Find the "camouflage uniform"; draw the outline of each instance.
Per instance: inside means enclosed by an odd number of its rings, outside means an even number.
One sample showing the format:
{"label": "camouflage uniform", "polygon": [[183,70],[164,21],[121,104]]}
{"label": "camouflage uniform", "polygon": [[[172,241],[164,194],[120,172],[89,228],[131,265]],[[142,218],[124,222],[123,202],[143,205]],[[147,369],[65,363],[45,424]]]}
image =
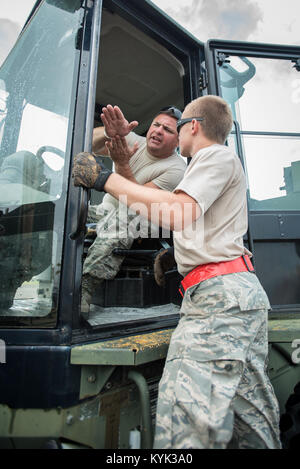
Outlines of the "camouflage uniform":
{"label": "camouflage uniform", "polygon": [[215,277],[191,287],[186,291],[182,305],[180,321],[172,336],[163,376],[160,383],[156,425],[155,448],[174,449],[274,448],[280,448],[279,429],[279,413],[278,404],[266,372],[267,364],[267,311],[270,307],[268,299],[255,274],[245,272]]}
{"label": "camouflage uniform", "polygon": [[148,224],[147,220],[141,218],[135,213],[130,213],[127,209],[120,213],[118,209],[114,211],[110,211],[100,206],[90,206],[88,214],[88,223],[96,223],[101,222],[101,228],[97,230],[97,236],[88,252],[83,268],[83,275],[89,275],[98,281],[113,279],[117,274],[121,264],[125,256],[114,255],[112,251],[117,248],[122,249],[130,249],[137,234],[140,236],[148,236],[148,231],[151,225]]}

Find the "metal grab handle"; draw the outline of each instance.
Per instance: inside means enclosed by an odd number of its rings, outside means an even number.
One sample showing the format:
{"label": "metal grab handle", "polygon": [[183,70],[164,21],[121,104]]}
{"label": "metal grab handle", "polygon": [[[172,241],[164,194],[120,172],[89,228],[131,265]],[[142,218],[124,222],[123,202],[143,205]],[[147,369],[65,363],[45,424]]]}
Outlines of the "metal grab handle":
{"label": "metal grab handle", "polygon": [[138,388],[141,405],[142,417],[142,434],[141,432],[142,440],[142,449],[152,449],[153,443],[152,425],[149,392],[148,386],[146,380],[142,374],[134,370],[130,370],[128,374],[128,378],[134,382]]}
{"label": "metal grab handle", "polygon": [[[235,128],[236,136],[237,149],[238,155],[241,161],[245,174],[246,174],[245,156],[244,155],[242,140],[240,127],[238,122],[235,119],[233,122]],[[248,236],[248,240],[249,248],[252,253],[253,256],[252,260],[254,267],[255,265],[254,252],[254,243],[252,235],[249,229],[249,209],[248,211],[248,231],[247,229]],[[248,205],[249,207],[249,200],[250,196],[249,194],[249,190],[247,190],[247,195]]]}
{"label": "metal grab handle", "polygon": [[237,149],[238,155],[241,161],[244,170],[245,172],[245,159],[243,149],[241,134],[239,123],[235,120],[233,122],[235,128],[236,136]]}
{"label": "metal grab handle", "polygon": [[89,198],[89,190],[85,188],[82,188],[81,193],[80,203],[80,207],[78,223],[76,230],[72,233],[69,235],[70,239],[75,240],[79,238],[81,234],[85,232],[86,227],[87,207],[88,202]]}

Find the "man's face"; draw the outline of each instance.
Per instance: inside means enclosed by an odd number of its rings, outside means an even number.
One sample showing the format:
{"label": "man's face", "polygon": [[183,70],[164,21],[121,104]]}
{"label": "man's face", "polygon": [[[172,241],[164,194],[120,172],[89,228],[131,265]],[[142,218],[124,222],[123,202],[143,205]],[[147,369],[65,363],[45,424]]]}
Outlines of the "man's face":
{"label": "man's face", "polygon": [[147,148],[150,154],[156,157],[161,158],[166,158],[170,156],[178,145],[178,136],[176,126],[177,120],[172,117],[165,114],[158,114],[153,121],[147,133],[146,140],[147,138]]}
{"label": "man's face", "polygon": [[[192,123],[190,122],[189,122],[185,124],[179,129],[179,136],[178,134],[179,143],[179,147],[181,156],[186,157],[191,157],[191,136],[190,132]],[[189,117],[183,113],[182,115],[182,119]]]}

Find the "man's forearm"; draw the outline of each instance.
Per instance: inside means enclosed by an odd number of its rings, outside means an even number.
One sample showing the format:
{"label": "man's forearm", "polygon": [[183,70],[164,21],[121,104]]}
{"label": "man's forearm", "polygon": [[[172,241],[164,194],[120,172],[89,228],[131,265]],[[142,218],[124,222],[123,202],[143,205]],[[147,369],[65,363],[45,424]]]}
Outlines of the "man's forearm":
{"label": "man's forearm", "polygon": [[92,151],[97,154],[105,155],[109,156],[108,152],[106,148],[105,143],[108,139],[104,134],[104,127],[97,127],[93,129],[93,134]]}
{"label": "man's forearm", "polygon": [[174,231],[181,231],[193,223],[201,214],[200,206],[195,199],[182,190],[176,189],[175,193],[155,188],[153,183],[151,187],[132,182],[119,174],[113,173],[101,162],[101,158],[95,157],[91,154],[87,152],[82,152],[75,156],[72,172],[75,187],[80,186],[107,192],[134,211],[153,222]]}
{"label": "man's forearm", "polygon": [[[103,155],[110,156],[110,154],[105,144],[110,139],[105,136],[105,127],[98,127],[93,129],[93,141],[92,150],[95,154],[99,154]],[[125,162],[121,163],[114,161],[115,168],[115,172],[119,174],[128,180],[138,184],[138,183],[134,176],[130,167],[129,163]]]}
{"label": "man's forearm", "polygon": [[140,214],[154,223],[176,231],[180,231],[191,223],[200,216],[200,208],[194,199],[184,193],[175,194],[175,193],[143,186],[126,179],[119,174],[113,173],[108,179],[103,189],[114,197],[124,203],[133,210]]}
{"label": "man's forearm", "polygon": [[128,180],[138,184],[138,183],[133,174],[129,164],[121,164],[115,163],[115,172]]}

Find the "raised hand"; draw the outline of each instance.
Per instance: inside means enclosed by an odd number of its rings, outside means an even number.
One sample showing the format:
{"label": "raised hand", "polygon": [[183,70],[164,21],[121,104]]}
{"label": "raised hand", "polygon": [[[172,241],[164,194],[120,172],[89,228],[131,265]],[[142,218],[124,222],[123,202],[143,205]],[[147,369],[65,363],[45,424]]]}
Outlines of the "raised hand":
{"label": "raised hand", "polygon": [[107,149],[111,157],[115,164],[121,166],[128,163],[133,154],[138,150],[138,145],[136,142],[133,147],[129,147],[127,143],[125,138],[118,135],[113,138],[105,143]]}
{"label": "raised hand", "polygon": [[105,127],[106,135],[111,138],[115,137],[117,135],[124,137],[130,133],[134,128],[138,126],[138,121],[133,121],[129,123],[128,120],[124,116],[120,108],[117,106],[108,105],[102,109],[101,119]]}

